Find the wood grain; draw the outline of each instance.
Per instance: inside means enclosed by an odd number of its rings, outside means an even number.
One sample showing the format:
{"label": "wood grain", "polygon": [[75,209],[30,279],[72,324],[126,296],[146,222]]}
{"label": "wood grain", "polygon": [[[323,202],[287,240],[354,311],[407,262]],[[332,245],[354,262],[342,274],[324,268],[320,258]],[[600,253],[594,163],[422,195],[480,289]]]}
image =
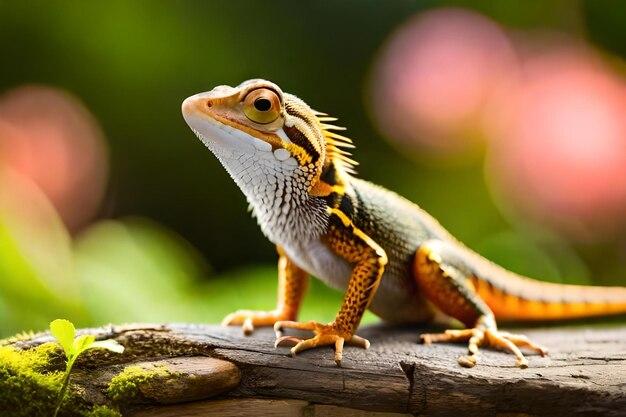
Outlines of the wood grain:
{"label": "wood grain", "polygon": [[[466,352],[465,346],[448,344],[418,345],[419,334],[433,329],[376,325],[363,327],[358,333],[372,342],[370,350],[347,346],[341,368],[334,365],[332,348],[323,348],[304,352],[293,358],[288,355],[288,348],[274,348],[274,332],[263,328],[246,338],[237,327],[226,328],[210,325],[173,324],[169,325],[130,325],[84,330],[101,338],[114,338],[127,347],[124,355],[89,354],[77,362],[73,382],[83,389],[85,401],[93,403],[111,403],[104,393],[107,383],[126,366],[161,364],[174,372],[166,378],[157,378],[141,388],[141,394],[129,402],[116,405],[132,416],[259,415],[313,416],[340,415],[354,416],[415,415],[440,416],[455,414],[470,416],[528,415],[533,416],[626,416],[626,328],[577,328],[515,329],[548,348],[550,355],[544,358],[529,354],[530,366],[524,370],[516,368],[514,357],[504,352],[482,349],[479,364],[470,370],[457,365],[457,358]],[[51,340],[49,335],[43,334],[27,341],[17,342],[16,346],[26,348]]]}

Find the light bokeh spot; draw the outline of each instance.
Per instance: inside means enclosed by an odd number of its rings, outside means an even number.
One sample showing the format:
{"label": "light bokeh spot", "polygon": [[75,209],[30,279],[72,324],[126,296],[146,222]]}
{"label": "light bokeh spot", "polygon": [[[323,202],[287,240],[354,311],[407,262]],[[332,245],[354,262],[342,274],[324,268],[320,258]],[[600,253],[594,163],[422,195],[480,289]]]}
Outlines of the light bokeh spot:
{"label": "light bokeh spot", "polygon": [[508,72],[514,70],[515,56],[510,42],[500,27],[482,15],[463,9],[437,9],[414,16],[393,33],[385,46],[375,67],[372,82],[372,95],[375,121],[385,136],[404,147],[441,156],[459,153],[475,146],[480,136],[476,134],[478,116],[484,103],[498,85],[498,80]]}
{"label": "light bokeh spot", "polygon": [[68,227],[73,230],[83,225],[94,216],[98,209],[103,196],[108,172],[107,159],[107,151],[102,132],[96,121],[80,101],[68,93],[51,87],[31,85],[16,88],[0,96],[0,151],[3,163],[33,181],[51,201]]}
{"label": "light bokeh spot", "polygon": [[487,177],[493,183],[495,191],[506,199],[508,208],[537,222],[556,228],[574,238],[589,240],[611,235],[624,228],[626,221],[626,87],[623,80],[619,78],[592,52],[579,46],[570,46],[551,49],[525,57],[520,78],[493,106]]}

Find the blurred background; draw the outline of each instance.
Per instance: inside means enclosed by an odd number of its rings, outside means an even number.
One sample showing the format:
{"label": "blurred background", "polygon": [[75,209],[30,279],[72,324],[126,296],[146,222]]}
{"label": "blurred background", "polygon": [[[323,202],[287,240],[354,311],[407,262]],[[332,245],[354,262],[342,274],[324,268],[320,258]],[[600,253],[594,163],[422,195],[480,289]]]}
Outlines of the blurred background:
{"label": "blurred background", "polygon": [[[581,284],[626,285],[626,42],[626,3],[605,0],[569,1],[340,1],[256,1],[206,2],[200,1],[0,2],[0,338],[24,330],[43,330],[53,318],[66,317],[81,326],[138,321],[161,322],[185,321],[216,322],[236,308],[273,309],[276,289],[276,254],[248,213],[244,197],[218,163],[186,126],[179,111],[183,98],[221,84],[236,85],[249,78],[268,78],[319,110],[338,117],[356,143],[359,176],[392,189],[420,204],[468,246],[514,271],[545,280]],[[301,318],[332,321],[343,295],[314,280]]]}

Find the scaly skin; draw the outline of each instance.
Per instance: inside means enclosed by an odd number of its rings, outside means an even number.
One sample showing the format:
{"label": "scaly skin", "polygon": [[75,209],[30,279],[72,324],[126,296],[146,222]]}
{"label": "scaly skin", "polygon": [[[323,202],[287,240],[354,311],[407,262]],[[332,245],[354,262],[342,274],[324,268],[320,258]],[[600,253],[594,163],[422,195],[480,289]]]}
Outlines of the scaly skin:
{"label": "scaly skin", "polygon": [[[263,80],[249,80],[234,88],[224,86],[187,98],[182,105],[184,118],[200,139],[216,156],[246,196],[264,234],[277,246],[279,254],[279,292],[277,308],[269,312],[243,310],[226,316],[223,325],[241,325],[247,335],[257,326],[274,326],[277,332],[277,345],[293,343],[292,354],[319,346],[334,345],[336,363],[341,363],[344,342],[367,348],[370,342],[354,334],[367,307],[383,319],[392,322],[417,322],[429,320],[436,309],[463,322],[468,329],[421,335],[424,342],[468,342],[469,354],[458,359],[461,366],[474,367],[479,346],[485,345],[503,348],[515,354],[519,368],[529,365],[519,346],[544,354],[545,350],[523,336],[499,331],[495,319],[549,320],[626,313],[626,288],[584,287],[544,283],[516,275],[484,259],[458,242],[434,219],[416,205],[396,194],[354,176],[352,161],[346,149],[353,147],[349,139],[334,132],[342,129],[329,123],[335,119],[313,110],[297,97],[283,92],[273,83]],[[344,300],[334,321],[328,324],[296,321],[309,274],[345,291]],[[286,327],[314,331],[315,337],[304,340],[281,334]]]}

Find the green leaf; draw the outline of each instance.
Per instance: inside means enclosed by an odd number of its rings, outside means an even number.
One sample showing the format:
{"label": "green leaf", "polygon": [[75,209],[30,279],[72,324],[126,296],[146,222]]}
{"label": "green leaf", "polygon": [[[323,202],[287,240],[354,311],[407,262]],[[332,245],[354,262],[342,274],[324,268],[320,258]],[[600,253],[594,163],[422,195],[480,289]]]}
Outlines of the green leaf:
{"label": "green leaf", "polygon": [[62,347],[65,353],[68,358],[74,353],[73,348],[73,343],[75,335],[75,329],[74,325],[70,321],[63,319],[57,319],[50,323],[50,330],[53,336],[58,340]]}
{"label": "green leaf", "polygon": [[96,341],[89,347],[92,348],[102,348],[118,353],[123,353],[125,348],[120,344],[116,341],[112,339],[106,339],[108,340]]}
{"label": "green leaf", "polygon": [[95,335],[82,335],[75,339],[73,343],[73,353],[76,357],[85,350],[89,348],[95,341]]}

